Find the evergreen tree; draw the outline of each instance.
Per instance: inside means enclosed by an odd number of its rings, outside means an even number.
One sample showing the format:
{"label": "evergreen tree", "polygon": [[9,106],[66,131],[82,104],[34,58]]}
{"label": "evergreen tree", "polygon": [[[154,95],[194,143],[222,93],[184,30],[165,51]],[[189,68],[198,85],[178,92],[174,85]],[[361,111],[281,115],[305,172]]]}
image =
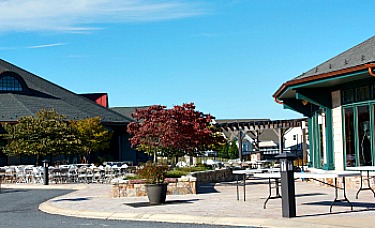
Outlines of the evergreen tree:
{"label": "evergreen tree", "polygon": [[228,151],[229,158],[231,159],[235,159],[239,157],[238,147],[236,143],[236,141],[237,140],[233,139],[230,144]]}
{"label": "evergreen tree", "polygon": [[218,157],[225,158],[229,158],[229,151],[230,143],[227,141],[218,152]]}

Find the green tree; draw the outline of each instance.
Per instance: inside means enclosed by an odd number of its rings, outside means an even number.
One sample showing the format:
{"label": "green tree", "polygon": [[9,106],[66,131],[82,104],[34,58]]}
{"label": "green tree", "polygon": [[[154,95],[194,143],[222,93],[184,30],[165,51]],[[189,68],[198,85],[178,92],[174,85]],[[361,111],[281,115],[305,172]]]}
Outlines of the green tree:
{"label": "green tree", "polygon": [[230,144],[229,146],[228,153],[230,159],[235,159],[239,157],[238,147],[236,143],[236,140],[233,139]]}
{"label": "green tree", "polygon": [[222,145],[222,146],[218,151],[218,157],[225,158],[229,158],[229,151],[230,143],[227,141],[226,143]]}
{"label": "green tree", "polygon": [[89,161],[91,152],[103,150],[109,148],[110,144],[110,140],[112,135],[111,132],[102,125],[100,117],[93,117],[75,121],[69,121],[72,125],[73,130],[77,133],[77,138],[79,141],[79,145],[77,149],[81,154],[85,154]]}
{"label": "green tree", "polygon": [[28,116],[20,118],[16,124],[4,124],[2,125],[6,132],[3,136],[3,138],[8,140],[8,142],[3,149],[4,153],[8,155],[37,155],[37,163],[40,156],[50,155],[65,154],[71,153],[78,143],[73,131],[65,120],[65,116],[59,114],[54,110],[47,110],[43,109],[36,114],[36,117]]}

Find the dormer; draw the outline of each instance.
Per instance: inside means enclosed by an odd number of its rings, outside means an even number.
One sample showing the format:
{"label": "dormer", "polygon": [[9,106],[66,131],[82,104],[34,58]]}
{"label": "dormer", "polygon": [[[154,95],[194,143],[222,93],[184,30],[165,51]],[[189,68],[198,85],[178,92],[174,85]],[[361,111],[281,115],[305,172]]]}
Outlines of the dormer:
{"label": "dormer", "polygon": [[16,73],[10,71],[6,71],[1,73],[0,74],[0,93],[28,93],[29,91],[27,85],[21,76]]}

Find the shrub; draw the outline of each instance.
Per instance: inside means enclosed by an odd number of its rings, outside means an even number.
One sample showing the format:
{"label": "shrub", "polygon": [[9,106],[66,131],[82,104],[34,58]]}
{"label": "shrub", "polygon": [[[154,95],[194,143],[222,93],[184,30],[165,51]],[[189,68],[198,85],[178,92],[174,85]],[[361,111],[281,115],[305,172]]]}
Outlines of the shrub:
{"label": "shrub", "polygon": [[167,172],[169,168],[165,165],[161,165],[155,164],[150,161],[148,161],[140,166],[140,168],[138,171],[138,176],[143,179],[145,179],[148,184],[163,183],[164,183],[164,179]]}
{"label": "shrub", "polygon": [[184,176],[190,173],[191,172],[175,169],[177,170],[172,170],[167,172],[166,177],[169,178],[181,178],[179,177]]}

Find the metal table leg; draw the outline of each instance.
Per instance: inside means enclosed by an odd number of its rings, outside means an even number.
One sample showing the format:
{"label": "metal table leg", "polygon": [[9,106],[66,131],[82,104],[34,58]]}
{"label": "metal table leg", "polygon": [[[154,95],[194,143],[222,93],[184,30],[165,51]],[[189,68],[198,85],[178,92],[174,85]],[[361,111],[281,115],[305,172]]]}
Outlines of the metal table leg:
{"label": "metal table leg", "polygon": [[280,187],[280,183],[278,179],[274,179],[275,185],[276,191],[275,189],[276,193],[275,196],[272,196],[272,183],[271,178],[267,178],[269,179],[269,194],[265,202],[264,203],[263,208],[266,209],[266,205],[269,200],[269,199],[273,199],[282,198],[280,194],[279,187]]}
{"label": "metal table leg", "polygon": [[351,210],[353,210],[353,206],[351,202],[350,202],[346,196],[346,187],[345,178],[344,176],[342,181],[343,183],[343,194],[344,198],[342,199],[338,199],[338,191],[339,187],[337,185],[337,178],[335,178],[335,197],[333,201],[330,206],[330,213],[332,212],[332,208],[336,201],[337,202],[342,202],[346,201],[351,206]]}
{"label": "metal table leg", "polygon": [[239,202],[239,186],[238,175],[236,175],[236,183],[237,195],[237,199]]}
{"label": "metal table leg", "polygon": [[243,177],[243,187],[244,201],[246,201],[246,174],[244,174]]}
{"label": "metal table leg", "polygon": [[371,188],[370,183],[370,181],[369,170],[365,171],[367,172],[367,175],[365,180],[367,180],[367,187],[363,187],[363,182],[362,171],[359,172],[361,172],[360,179],[360,187],[356,194],[356,199],[358,199],[359,192],[362,190],[368,190],[372,191],[372,192],[375,198],[375,191]]}
{"label": "metal table leg", "polygon": [[[243,174],[243,180],[242,178],[243,183],[243,187],[244,201],[246,201],[246,176],[247,175]],[[237,197],[238,202],[239,200],[239,187],[240,183],[238,177],[241,174],[237,174],[239,175],[236,175],[236,185]]]}

